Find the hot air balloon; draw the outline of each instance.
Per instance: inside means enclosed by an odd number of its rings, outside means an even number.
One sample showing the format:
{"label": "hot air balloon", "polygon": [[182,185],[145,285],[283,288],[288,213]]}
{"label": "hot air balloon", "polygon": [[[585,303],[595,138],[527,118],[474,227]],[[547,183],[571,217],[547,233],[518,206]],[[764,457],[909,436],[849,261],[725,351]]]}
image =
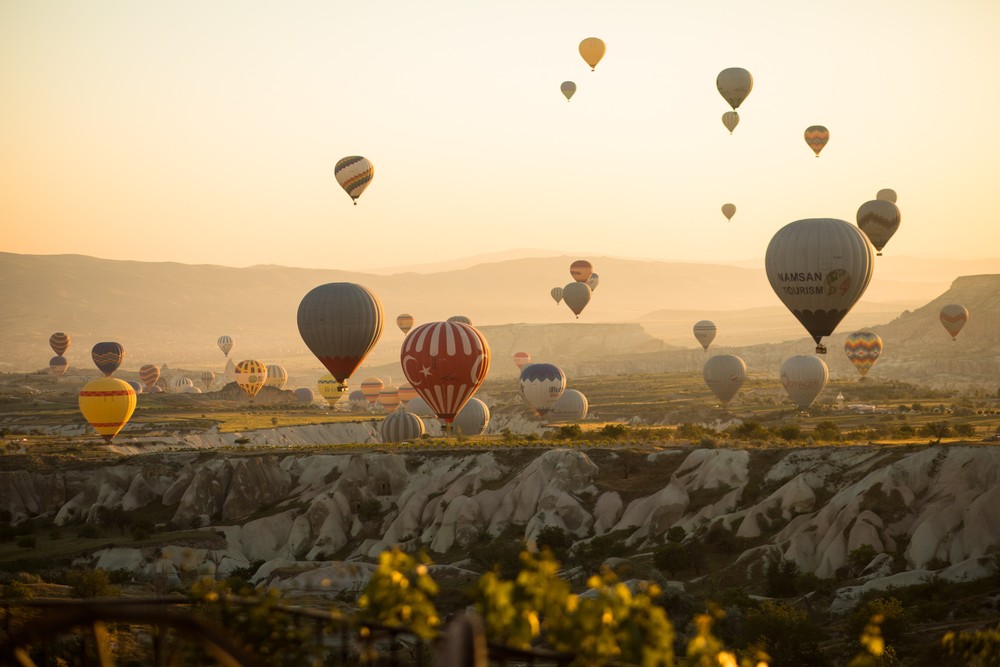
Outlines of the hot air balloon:
{"label": "hot air balloon", "polygon": [[267,378],[267,367],[261,362],[257,360],[244,360],[236,364],[236,368],[235,375],[237,384],[247,395],[251,403],[260,390],[266,382]]}
{"label": "hot air balloon", "polygon": [[286,370],[283,366],[276,364],[271,364],[267,366],[267,373],[266,386],[271,386],[280,390],[283,389],[287,382],[288,378],[288,374]]}
{"label": "hot air balloon", "polygon": [[186,388],[195,386],[190,378],[180,376],[173,379],[171,386],[174,392],[179,393],[183,393]]}
{"label": "hot air balloon", "polygon": [[348,396],[348,401],[352,408],[366,408],[371,407],[367,399],[361,391],[362,390],[353,390]]}
{"label": "hot air balloon", "polygon": [[806,410],[813,402],[826,385],[829,377],[828,369],[823,360],[818,357],[810,355],[797,355],[789,358],[782,363],[780,371],[781,382],[793,402],[802,410]]}
{"label": "hot air balloon", "polygon": [[600,282],[599,274],[592,273],[586,282],[592,293],[595,291]]}
{"label": "hot air balloon", "polygon": [[560,89],[562,93],[566,98],[568,102],[575,93],[577,88],[575,83],[571,81],[565,81],[560,85]]}
{"label": "hot air balloon", "polygon": [[490,349],[485,339],[479,331],[470,325],[457,322],[430,322],[414,329],[404,342],[401,351],[401,365],[408,381],[441,420],[450,425],[464,405],[484,381],[490,364]]}
{"label": "hot air balloon", "polygon": [[417,398],[418,395],[415,389],[409,384],[404,384],[399,386],[398,394],[400,402],[406,407],[413,399]]}
{"label": "hot air balloon", "polygon": [[213,371],[207,370],[201,373],[201,380],[204,385],[206,389],[211,389],[210,388],[216,377],[216,375]]}
{"label": "hot air balloon", "polygon": [[785,226],[776,233],[768,245],[765,258],[766,272],[771,285],[778,297],[803,325],[816,342],[818,353],[825,353],[825,348],[821,343],[822,337],[831,335],[836,327],[865,291],[871,278],[873,269],[873,252],[868,240],[858,228],[842,220],[830,219],[807,219],[793,222]]}
{"label": "hot air balloon", "polygon": [[828,143],[830,136],[829,131],[824,126],[816,125],[807,128],[804,133],[805,141],[814,152],[817,159],[824,146]]}
{"label": "hot air balloon", "polygon": [[56,355],[50,359],[49,366],[49,373],[55,375],[60,376],[65,374],[69,367],[68,361],[62,355]]}
{"label": "hot air balloon", "polygon": [[733,67],[722,70],[717,77],[717,88],[722,96],[735,112],[752,90],[753,84],[753,77],[745,68]]}
{"label": "hot air balloon", "polygon": [[385,411],[390,412],[396,409],[400,404],[399,391],[398,387],[392,386],[385,386],[378,394],[377,402],[382,406]]}
{"label": "hot air balloon", "polygon": [[586,63],[594,70],[605,54],[606,50],[606,46],[601,39],[594,37],[589,37],[581,41],[579,48],[580,54]]}
{"label": "hot air balloon", "polygon": [[368,159],[360,156],[350,156],[340,159],[335,165],[335,179],[356,204],[358,199],[371,182],[373,178],[373,165]]}
{"label": "hot air balloon", "polygon": [[892,189],[886,188],[878,191],[876,195],[876,199],[888,201],[896,204],[897,198],[897,193]]}
{"label": "hot air balloon", "polygon": [[342,391],[340,388],[340,383],[330,374],[325,374],[318,379],[317,386],[317,391],[328,403],[332,409],[342,396]]}
{"label": "hot air balloon", "polygon": [[147,388],[151,388],[156,385],[156,383],[160,376],[160,368],[154,364],[145,364],[140,368],[139,373],[140,380],[145,384]]}
{"label": "hot air balloon", "polygon": [[419,439],[425,432],[425,426],[420,417],[402,408],[394,411],[383,419],[379,425],[379,431],[383,443],[398,443],[407,442]]}
{"label": "hot air balloon", "polygon": [[358,284],[342,282],[324,284],[313,289],[303,298],[299,306],[297,317],[299,332],[306,345],[340,384],[340,391],[347,391],[347,380],[358,367],[377,342],[382,332],[384,317],[382,305],[373,293]]}
{"label": "hot air balloon", "polygon": [[116,378],[106,377],[89,381],[80,391],[78,401],[80,411],[95,430],[100,435],[109,443],[121,430],[133,414],[137,401],[135,391],[128,383]]}
{"label": "hot air balloon", "polygon": [[892,201],[877,199],[864,203],[857,212],[857,225],[863,231],[877,251],[877,255],[882,256],[881,250],[898,229],[901,221],[901,215],[899,209]]}
{"label": "hot air balloon", "polygon": [[71,342],[70,336],[63,332],[55,332],[50,336],[49,341],[50,346],[57,356],[62,356],[68,348]]}
{"label": "hot air balloon", "polygon": [[471,326],[472,322],[470,318],[462,315],[456,315],[448,318],[447,321],[450,322],[454,322],[466,324]]}
{"label": "hot air balloon", "polygon": [[945,306],[941,309],[939,317],[942,324],[954,340],[965,325],[969,318],[969,312],[964,306],[957,304],[950,304]]}
{"label": "hot air balloon", "polygon": [[849,335],[845,341],[844,349],[848,358],[861,375],[862,381],[868,372],[878,359],[883,348],[883,341],[876,333],[860,331]]}
{"label": "hot air balloon", "polygon": [[722,116],[722,121],[724,125],[729,131],[731,135],[738,124],[740,119],[738,113],[734,111],[727,111]]}
{"label": "hot air balloon", "polygon": [[[294,390],[293,394],[299,402],[308,404],[313,402],[317,399],[315,393],[311,388],[305,387],[299,387]],[[338,399],[340,396],[338,393],[337,395]]]}
{"label": "hot air balloon", "polygon": [[406,407],[408,411],[421,417],[434,418],[436,414],[422,397],[418,396],[409,401]]}
{"label": "hot air balloon", "polygon": [[716,335],[717,331],[717,327],[713,322],[706,320],[702,320],[695,323],[693,328],[694,336],[706,351]]}
{"label": "hot air balloon", "polygon": [[234,343],[233,338],[227,335],[223,335],[218,338],[217,343],[218,346],[224,355],[228,357],[229,353],[233,347]]}
{"label": "hot air balloon", "polygon": [[734,204],[728,203],[722,206],[721,209],[725,217],[730,221],[735,214],[736,208]]}
{"label": "hot air balloon", "polygon": [[127,383],[133,390],[137,395],[143,393],[143,387],[141,383],[136,381],[127,381]]}
{"label": "hot air balloon", "polygon": [[515,364],[519,369],[523,369],[523,367],[530,363],[531,358],[529,353],[525,352],[518,352],[513,355],[513,360]]}
{"label": "hot air balloon", "polygon": [[455,418],[452,427],[455,432],[467,436],[475,436],[482,435],[488,426],[490,419],[490,411],[487,405],[481,400],[473,396],[459,412]]}
{"label": "hot air balloon", "polygon": [[381,379],[376,377],[368,377],[362,383],[360,389],[368,403],[373,406],[378,399],[379,394],[385,385]]}
{"label": "hot air balloon", "polygon": [[586,260],[575,260],[570,267],[570,273],[574,280],[578,282],[585,283],[591,275],[593,271],[592,264]]}
{"label": "hot air balloon", "polygon": [[703,368],[703,377],[708,387],[723,405],[728,404],[741,388],[746,378],[746,364],[740,357],[727,354],[713,356],[706,361]]}
{"label": "hot air balloon", "polygon": [[547,363],[533,363],[522,369],[520,380],[520,387],[522,396],[538,417],[544,417],[564,393],[566,386],[566,377],[563,371],[555,365]]}
{"label": "hot air balloon", "polygon": [[555,300],[558,305],[562,301],[563,295],[563,287],[554,287],[550,292],[551,297]]}
{"label": "hot air balloon", "polygon": [[110,377],[119,367],[125,358],[124,348],[118,343],[114,342],[99,342],[92,347],[92,359],[99,370],[104,373],[106,377]]}
{"label": "hot air balloon", "polygon": [[588,400],[580,391],[573,389],[566,389],[563,394],[555,403],[552,407],[548,415],[551,421],[579,421],[586,418],[589,408]]}
{"label": "hot air balloon", "polygon": [[393,384],[392,379],[390,375],[386,375],[379,378],[382,380],[384,386],[388,386]]}
{"label": "hot air balloon", "polygon": [[397,316],[396,323],[400,330],[406,335],[414,325],[414,320],[413,316],[407,313],[404,313]]}
{"label": "hot air balloon", "polygon": [[566,285],[563,289],[563,299],[566,304],[577,317],[590,301],[592,294],[591,290],[586,283],[580,282],[573,282]]}

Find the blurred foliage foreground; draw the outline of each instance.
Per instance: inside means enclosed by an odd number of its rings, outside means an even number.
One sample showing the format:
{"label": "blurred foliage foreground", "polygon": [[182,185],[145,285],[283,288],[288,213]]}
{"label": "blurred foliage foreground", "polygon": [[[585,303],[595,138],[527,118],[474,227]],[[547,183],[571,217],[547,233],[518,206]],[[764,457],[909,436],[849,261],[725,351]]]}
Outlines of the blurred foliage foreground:
{"label": "blurred foliage foreground", "polygon": [[[396,550],[385,552],[358,600],[358,611],[350,613],[284,605],[276,592],[247,589],[233,593],[231,584],[206,578],[194,585],[190,599],[153,599],[173,607],[169,612],[149,612],[150,600],[81,601],[73,615],[64,613],[75,604],[64,600],[7,602],[0,610],[0,661],[29,666],[37,664],[204,664],[297,666],[429,664],[435,650],[440,665],[481,665],[487,662],[585,667],[598,665],[764,667],[772,664],[766,642],[741,652],[727,650],[711,629],[724,613],[714,607],[696,617],[683,655],[675,655],[675,632],[664,609],[653,602],[662,592],[652,582],[628,587],[608,571],[590,578],[587,592],[576,595],[559,575],[560,565],[547,549],[538,555],[522,552],[520,573],[508,580],[495,570],[481,576],[474,592],[477,616],[462,615],[442,634],[442,620],[432,599],[439,593],[425,560]],[[1000,631],[950,632],[942,638],[943,650],[973,666],[1000,665]],[[881,634],[882,617],[876,614],[860,636],[861,650],[847,667],[881,667],[900,664]],[[187,605],[198,611],[177,616],[177,609]],[[71,626],[88,630],[81,637],[70,634]],[[472,638],[452,629],[457,627],[471,628]]]}

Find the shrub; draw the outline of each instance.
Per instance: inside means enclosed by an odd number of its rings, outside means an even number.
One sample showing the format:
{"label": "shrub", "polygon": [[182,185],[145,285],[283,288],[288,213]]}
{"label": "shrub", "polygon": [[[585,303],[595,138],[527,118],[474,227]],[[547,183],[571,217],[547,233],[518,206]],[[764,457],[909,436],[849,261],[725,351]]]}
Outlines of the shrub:
{"label": "shrub", "polygon": [[777,435],[785,441],[792,441],[800,439],[802,432],[801,427],[797,424],[786,424],[781,426],[777,430]]}
{"label": "shrub", "polygon": [[850,569],[853,576],[857,576],[861,574],[864,569],[875,557],[878,553],[871,544],[863,544],[849,553],[847,558]]}
{"label": "shrub", "polygon": [[99,569],[92,570],[71,570],[66,575],[66,582],[73,596],[79,598],[118,597],[122,591],[111,584],[109,575],[105,570]]}
{"label": "shrub", "polygon": [[582,436],[582,428],[577,424],[573,424],[569,425],[565,425],[558,428],[556,432],[556,437],[560,439],[566,439],[571,440],[579,438]]}
{"label": "shrub", "polygon": [[796,577],[798,573],[798,566],[794,561],[783,558],[779,560],[772,560],[768,565],[766,573],[766,594],[771,597],[788,597],[796,594]]}
{"label": "shrub", "polygon": [[573,541],[570,535],[563,529],[557,526],[546,526],[540,530],[536,537],[536,545],[539,551],[548,548],[559,561],[565,560]]}
{"label": "shrub", "polygon": [[623,424],[607,424],[598,431],[598,435],[603,438],[614,439],[623,439],[628,433],[628,427]]}
{"label": "shrub", "polygon": [[35,537],[31,535],[26,535],[18,538],[17,542],[17,546],[22,549],[26,550],[35,548],[37,541]]}
{"label": "shrub", "polygon": [[823,626],[809,619],[806,612],[784,603],[764,599],[758,608],[749,610],[745,613],[741,634],[741,645],[745,647],[756,647],[769,655],[775,665],[804,665],[817,666],[827,664],[827,660],[820,651],[819,643],[824,637]]}

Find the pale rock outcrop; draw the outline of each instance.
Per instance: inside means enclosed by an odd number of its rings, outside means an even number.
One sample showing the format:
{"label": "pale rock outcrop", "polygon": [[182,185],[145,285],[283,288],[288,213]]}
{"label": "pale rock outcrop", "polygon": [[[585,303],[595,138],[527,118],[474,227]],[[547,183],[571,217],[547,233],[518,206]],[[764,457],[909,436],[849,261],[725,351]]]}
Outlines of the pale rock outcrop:
{"label": "pale rock outcrop", "polygon": [[204,526],[220,514],[225,501],[233,469],[228,460],[213,460],[196,469],[192,478],[179,501],[177,509],[173,517],[173,523],[180,525],[189,525],[196,519]]}
{"label": "pale rock outcrop", "polygon": [[288,549],[289,538],[293,524],[294,512],[289,511],[248,522],[242,528],[240,535],[241,552],[250,560],[269,560],[275,558],[293,558],[294,554]]}
{"label": "pale rock outcrop", "polygon": [[724,486],[732,488],[744,486],[748,481],[749,452],[745,450],[725,449],[696,449],[690,453],[673,475],[688,489],[712,489]]}
{"label": "pale rock outcrop", "polygon": [[597,535],[602,535],[607,533],[614,527],[621,517],[624,510],[624,504],[620,495],[616,492],[612,491],[601,494],[596,501],[594,511],[594,530]]}
{"label": "pale rock outcrop", "polygon": [[466,496],[459,496],[450,502],[444,512],[437,532],[430,546],[431,552],[444,553],[456,546],[465,547],[473,543],[479,539],[485,528],[484,519],[480,513],[478,503],[473,499]]}
{"label": "pale rock outcrop", "polygon": [[253,514],[262,508],[273,505],[286,496],[291,484],[291,474],[279,466],[274,456],[264,456],[234,461],[231,477],[222,509],[222,520],[237,520]]}
{"label": "pale rock outcrop", "polygon": [[17,522],[30,516],[36,516],[49,512],[52,508],[65,502],[67,490],[65,476],[58,473],[48,475],[21,470],[0,472],[0,507],[10,512],[13,520]]}
{"label": "pale rock outcrop", "polygon": [[687,490],[674,475],[668,485],[656,494],[630,502],[613,530],[634,529],[633,533],[627,538],[626,543],[631,545],[663,534],[683,517],[689,505],[690,501]]}

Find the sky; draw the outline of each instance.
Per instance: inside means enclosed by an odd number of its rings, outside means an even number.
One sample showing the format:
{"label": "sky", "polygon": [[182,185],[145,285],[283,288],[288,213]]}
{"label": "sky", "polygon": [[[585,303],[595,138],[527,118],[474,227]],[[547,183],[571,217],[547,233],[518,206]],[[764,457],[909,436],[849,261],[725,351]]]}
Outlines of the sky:
{"label": "sky", "polygon": [[[35,254],[76,253],[108,258],[243,266],[265,264],[358,270],[430,263],[521,248],[651,259],[724,262],[762,257],[773,232],[800,218],[835,217],[854,222],[857,208],[884,187],[897,191],[903,224],[884,252],[917,257],[1000,257],[1000,226],[993,208],[1000,140],[994,119],[1000,106],[1000,1],[984,0],[705,1],[480,1],[368,2],[216,0],[58,2],[51,0],[11,0],[0,4],[0,251]],[[715,88],[716,75],[727,66],[748,68],[755,80],[733,136],[720,123],[728,106]],[[334,163],[344,155],[366,155],[374,164],[375,178],[355,207],[333,178]],[[579,41],[591,35],[604,39],[608,52],[593,73],[577,52]],[[805,127],[828,126],[832,138],[817,160],[802,138]],[[576,81],[578,93],[568,102],[558,90],[562,80]],[[738,207],[731,223],[719,211],[727,201]]]}

